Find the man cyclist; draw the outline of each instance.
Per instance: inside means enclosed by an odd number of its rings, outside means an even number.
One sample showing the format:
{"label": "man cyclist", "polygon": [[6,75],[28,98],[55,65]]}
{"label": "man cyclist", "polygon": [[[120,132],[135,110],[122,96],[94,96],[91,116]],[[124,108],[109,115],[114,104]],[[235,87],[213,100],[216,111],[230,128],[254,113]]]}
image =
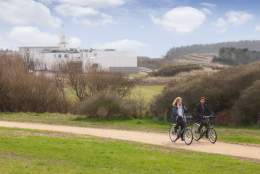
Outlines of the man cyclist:
{"label": "man cyclist", "polygon": [[200,99],[200,101],[196,108],[196,110],[197,122],[198,122],[200,126],[199,126],[198,130],[199,134],[201,132],[201,128],[204,126],[207,126],[204,118],[203,117],[203,116],[207,116],[212,115],[212,113],[208,106],[206,102],[206,97],[202,96]]}

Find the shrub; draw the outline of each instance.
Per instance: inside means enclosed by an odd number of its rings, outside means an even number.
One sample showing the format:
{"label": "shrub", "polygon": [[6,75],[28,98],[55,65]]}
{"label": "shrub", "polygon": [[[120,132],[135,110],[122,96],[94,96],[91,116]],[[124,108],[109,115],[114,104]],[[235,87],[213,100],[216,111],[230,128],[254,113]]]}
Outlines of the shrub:
{"label": "shrub", "polygon": [[253,84],[253,85],[246,89],[242,91],[240,96],[239,98],[234,105],[232,109],[233,113],[232,115],[234,120],[236,124],[256,124],[256,123],[260,124],[260,99],[260,79]]}
{"label": "shrub", "polygon": [[89,92],[89,96],[93,96],[99,93],[106,93],[108,94],[112,92],[113,93],[121,97],[125,97],[130,91],[134,86],[134,81],[129,79],[128,77],[120,73],[118,73],[99,71],[101,72],[92,72],[88,73],[86,77],[87,85],[87,91]]}
{"label": "shrub", "polygon": [[198,102],[200,96],[207,96],[209,101],[209,105],[214,112],[230,111],[230,110],[239,98],[242,91],[246,89],[253,84],[256,80],[260,80],[260,64],[250,64],[231,68],[220,71],[211,75],[204,75],[198,76],[192,79],[189,78],[180,80],[165,89],[163,93],[153,102],[150,108],[152,114],[157,117],[162,118],[166,118],[167,114],[171,108],[171,104],[174,98],[178,96],[183,97],[185,103],[191,112],[193,112],[193,109]]}
{"label": "shrub", "polygon": [[54,80],[41,75],[39,76],[27,72],[24,66],[24,62],[19,57],[15,56],[10,56],[4,55],[0,57],[0,111],[17,112],[66,112],[67,108],[66,102],[56,87]]}
{"label": "shrub", "polygon": [[136,106],[133,102],[129,100],[125,100],[121,98],[116,95],[110,94],[97,94],[99,95],[92,96],[81,102],[79,104],[77,111],[78,113],[86,115],[87,117],[94,118],[103,119],[122,118],[132,118],[137,116]]}
{"label": "shrub", "polygon": [[152,73],[153,76],[174,76],[182,72],[189,72],[194,70],[198,70],[202,69],[202,67],[198,65],[194,64],[184,64],[182,65],[168,65],[164,66],[157,71]]}
{"label": "shrub", "polygon": [[228,47],[224,47],[219,50],[219,56],[214,58],[213,61],[214,62],[219,62],[224,64],[233,65],[246,64],[260,60],[259,58],[260,56],[260,52],[258,51],[252,51],[246,48],[242,49],[240,48]]}
{"label": "shrub", "polygon": [[134,85],[134,84],[133,80],[131,80],[126,76],[120,73],[116,73],[108,72],[98,69],[94,69],[90,68],[89,69],[88,73],[83,73],[79,71],[73,67],[69,66],[71,64],[66,64],[61,68],[63,68],[66,74],[68,74],[69,81],[71,86],[75,92],[79,100],[82,101],[86,99],[88,97],[93,96],[100,93],[110,93],[112,92],[117,94],[118,96],[123,97],[127,95],[130,91]]}
{"label": "shrub", "polygon": [[234,125],[234,121],[230,112],[231,111],[221,111],[223,112],[219,112],[218,115],[215,120],[218,125],[222,125],[226,126],[230,125]]}

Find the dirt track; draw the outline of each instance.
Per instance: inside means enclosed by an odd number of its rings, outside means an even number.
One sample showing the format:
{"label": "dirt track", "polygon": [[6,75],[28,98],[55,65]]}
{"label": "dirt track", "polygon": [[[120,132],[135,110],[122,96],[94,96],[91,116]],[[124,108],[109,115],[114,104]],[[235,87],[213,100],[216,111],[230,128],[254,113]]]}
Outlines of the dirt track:
{"label": "dirt track", "polygon": [[89,128],[66,126],[53,125],[30,123],[22,123],[16,122],[0,121],[0,127],[17,128],[41,130],[60,132],[86,135],[123,140],[138,142],[142,143],[162,146],[174,148],[183,149],[194,151],[210,153],[220,154],[240,157],[244,158],[248,158],[260,160],[260,147],[232,144],[217,142],[216,144],[212,144],[206,141],[200,142],[196,142],[194,141],[192,145],[188,146],[183,143],[184,142],[179,142],[175,144],[171,143],[167,134],[159,133],[145,132],[135,131],[119,130],[111,129],[93,128]]}

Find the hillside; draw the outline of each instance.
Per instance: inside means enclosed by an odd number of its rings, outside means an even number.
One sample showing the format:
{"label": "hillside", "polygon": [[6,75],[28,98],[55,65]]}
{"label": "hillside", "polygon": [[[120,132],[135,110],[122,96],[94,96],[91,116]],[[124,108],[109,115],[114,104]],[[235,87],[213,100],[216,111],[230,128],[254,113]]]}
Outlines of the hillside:
{"label": "hillside", "polygon": [[199,65],[205,67],[223,67],[223,66],[222,62],[216,61],[213,62],[213,59],[217,56],[206,54],[198,54],[195,53],[191,54],[184,55],[180,58],[176,59],[170,59],[172,60],[166,59],[161,59],[143,58],[139,57],[138,60],[138,66],[140,67],[144,67],[155,70],[155,69],[159,69],[168,65],[181,65],[179,66],[186,65]]}
{"label": "hillside", "polygon": [[184,99],[185,103],[188,108],[195,108],[201,95],[202,96],[206,96],[209,102],[210,107],[217,115],[217,121],[219,124],[234,125],[249,125],[260,124],[260,110],[259,106],[260,98],[260,62],[256,63],[244,65],[234,66],[212,73],[207,73],[198,74],[194,77],[182,78],[168,85],[160,96],[156,98],[150,108],[154,116],[161,117],[161,120],[169,110],[170,104],[175,97],[180,96]]}
{"label": "hillside", "polygon": [[226,42],[211,44],[197,44],[188,46],[178,47],[173,48],[168,51],[165,57],[166,60],[170,60],[183,58],[183,56],[193,54],[205,54],[210,56],[217,55],[218,55],[219,49],[224,47],[243,48],[247,48],[250,50],[260,51],[260,40],[254,40],[252,41],[244,41],[230,42]]}
{"label": "hillside", "polygon": [[246,48],[242,49],[234,48],[221,48],[219,51],[219,55],[214,58],[213,61],[216,62],[229,65],[234,65],[247,64],[252,62],[259,61],[260,59],[260,51],[252,51]]}
{"label": "hillside", "polygon": [[[260,40],[254,40],[250,41],[249,40],[245,41],[229,42],[225,42],[210,44],[196,44],[188,46],[176,47],[173,48],[169,50],[166,54],[164,58],[158,59],[154,59],[146,57],[138,57],[138,66],[140,67],[144,67],[152,69],[157,69],[161,67],[162,66],[172,64],[197,64],[205,66],[223,66],[219,64],[228,64],[224,62],[227,59],[225,54],[224,60],[225,59],[224,61],[218,60],[212,60],[216,57],[220,58],[221,60],[224,56],[219,56],[220,51],[222,48],[245,49],[246,49],[253,54],[249,54],[251,55],[255,54],[254,52],[260,51]],[[244,57],[245,60],[239,60],[240,62],[244,62],[244,61],[248,62],[247,57]],[[246,54],[242,55],[237,55],[237,57],[241,57],[242,56]],[[229,65],[234,63],[228,63]]]}
{"label": "hillside", "polygon": [[181,58],[177,59],[175,59],[171,60],[175,63],[188,64],[199,64],[206,65],[211,64],[214,57],[213,55],[205,54],[198,54],[195,53],[191,54],[183,55]]}

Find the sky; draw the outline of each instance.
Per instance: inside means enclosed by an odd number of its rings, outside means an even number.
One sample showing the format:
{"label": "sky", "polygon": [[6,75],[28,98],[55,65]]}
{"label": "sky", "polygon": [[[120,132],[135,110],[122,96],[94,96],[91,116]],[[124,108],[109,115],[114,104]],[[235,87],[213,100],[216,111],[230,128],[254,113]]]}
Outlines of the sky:
{"label": "sky", "polygon": [[0,0],[0,48],[5,48],[16,49],[20,46],[55,46],[59,41],[61,34],[65,34],[70,47],[77,48],[114,48],[120,50],[131,50],[136,52],[141,56],[147,56],[155,58],[164,56],[170,48],[194,44],[212,43],[229,41],[248,40],[260,40],[260,0]]}

